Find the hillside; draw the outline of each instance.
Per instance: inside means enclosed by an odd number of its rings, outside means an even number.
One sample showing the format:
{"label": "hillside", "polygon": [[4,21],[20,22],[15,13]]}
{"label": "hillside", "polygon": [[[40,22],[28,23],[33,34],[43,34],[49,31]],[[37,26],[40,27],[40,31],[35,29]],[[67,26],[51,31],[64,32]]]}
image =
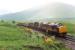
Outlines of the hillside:
{"label": "hillside", "polygon": [[56,19],[60,20],[60,17],[62,21],[62,19],[75,18],[75,7],[74,6],[63,3],[52,3],[54,4],[50,4],[42,7],[36,8],[38,9],[34,8],[32,9],[19,12],[10,14],[0,15],[0,19],[9,20],[23,21],[45,21],[54,20],[58,20]]}

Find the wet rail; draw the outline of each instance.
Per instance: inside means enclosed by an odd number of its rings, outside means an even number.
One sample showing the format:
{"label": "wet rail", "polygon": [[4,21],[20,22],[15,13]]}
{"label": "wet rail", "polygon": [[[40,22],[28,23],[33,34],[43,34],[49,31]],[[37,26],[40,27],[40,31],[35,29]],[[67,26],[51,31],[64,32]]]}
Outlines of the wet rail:
{"label": "wet rail", "polygon": [[66,47],[72,49],[70,50],[75,50],[75,37],[70,35],[68,35],[63,39],[62,39],[64,44],[65,44]]}
{"label": "wet rail", "polygon": [[70,41],[75,42],[75,37],[70,35],[65,35],[67,36],[63,39]]}

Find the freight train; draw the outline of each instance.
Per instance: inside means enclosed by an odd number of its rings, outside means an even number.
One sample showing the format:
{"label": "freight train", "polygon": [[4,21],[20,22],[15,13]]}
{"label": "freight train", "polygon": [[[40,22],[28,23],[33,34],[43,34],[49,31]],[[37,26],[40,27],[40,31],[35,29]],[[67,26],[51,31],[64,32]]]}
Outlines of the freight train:
{"label": "freight train", "polygon": [[30,23],[24,24],[26,23],[20,23],[16,25],[21,26],[22,26],[30,28],[36,30],[44,32],[46,32],[45,35],[51,35],[55,36],[64,37],[67,35],[67,30],[66,26],[61,23],[45,23],[33,22],[35,23]]}

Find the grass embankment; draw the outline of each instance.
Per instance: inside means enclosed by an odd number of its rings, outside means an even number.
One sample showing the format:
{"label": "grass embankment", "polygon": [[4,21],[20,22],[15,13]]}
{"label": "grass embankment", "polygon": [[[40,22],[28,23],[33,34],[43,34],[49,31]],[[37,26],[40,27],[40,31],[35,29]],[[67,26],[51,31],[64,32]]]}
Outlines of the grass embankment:
{"label": "grass embankment", "polygon": [[53,44],[50,44],[44,43],[44,40],[42,36],[39,35],[42,35],[37,32],[31,31],[31,29],[29,30],[26,28],[21,27],[17,27],[16,25],[8,23],[0,23],[0,50],[33,50],[25,47],[23,47],[27,45],[38,46],[42,47],[44,50],[67,50],[67,48],[65,48],[65,46],[61,43],[55,40],[51,40],[53,41]]}

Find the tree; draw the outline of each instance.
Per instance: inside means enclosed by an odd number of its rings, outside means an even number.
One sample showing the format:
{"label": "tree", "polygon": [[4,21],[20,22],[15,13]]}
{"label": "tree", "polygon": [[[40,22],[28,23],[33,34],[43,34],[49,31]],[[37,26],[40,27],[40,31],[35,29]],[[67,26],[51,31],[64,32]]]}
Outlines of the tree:
{"label": "tree", "polygon": [[4,21],[5,20],[1,20],[2,24]]}
{"label": "tree", "polygon": [[15,22],[17,21],[12,21],[13,24],[17,23]]}

